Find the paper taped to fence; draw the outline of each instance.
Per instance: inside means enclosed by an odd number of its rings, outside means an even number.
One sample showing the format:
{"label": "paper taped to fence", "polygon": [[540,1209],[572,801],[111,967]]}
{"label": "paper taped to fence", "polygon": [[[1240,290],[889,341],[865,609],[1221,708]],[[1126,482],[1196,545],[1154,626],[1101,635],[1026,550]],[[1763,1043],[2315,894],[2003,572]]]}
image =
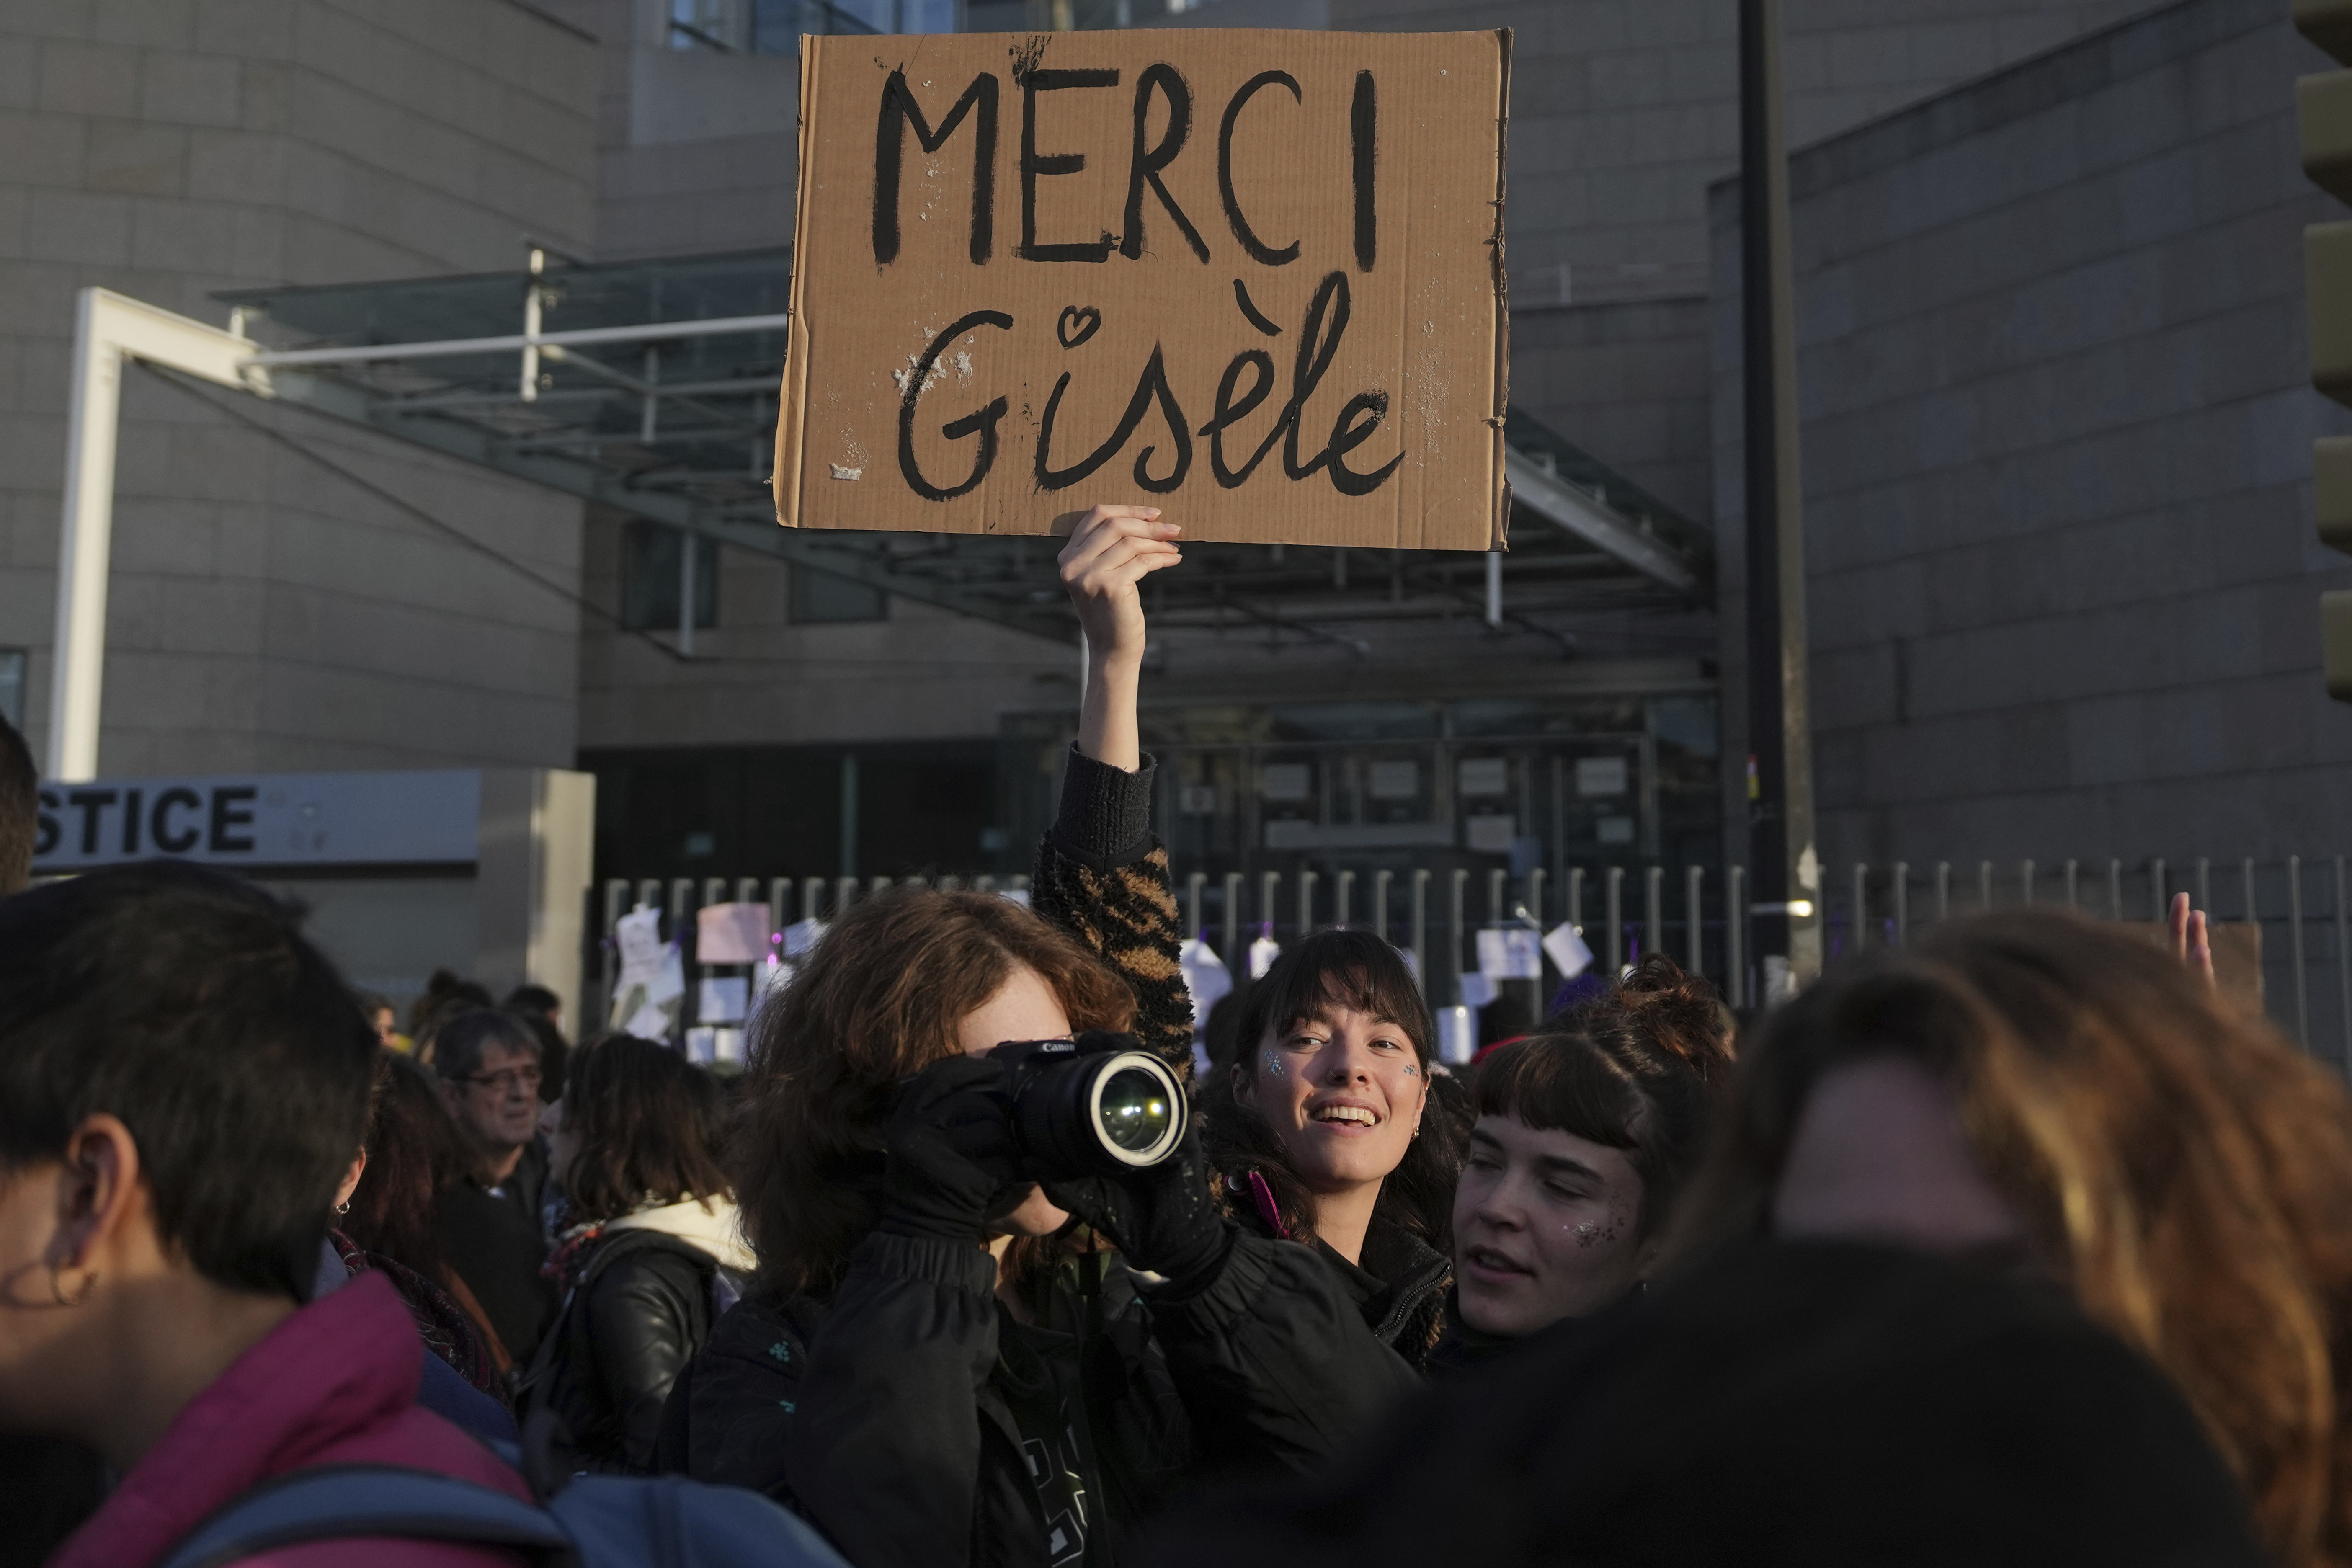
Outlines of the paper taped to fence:
{"label": "paper taped to fence", "polygon": [[1509,33],[1412,34],[1200,29],[925,37],[804,36],[792,318],[772,481],[779,521],[789,527],[1037,534],[1099,500],[1158,505],[1193,539],[1485,551],[1501,543],[1507,517],[1502,423],[1507,402],[1507,324],[1501,236]]}

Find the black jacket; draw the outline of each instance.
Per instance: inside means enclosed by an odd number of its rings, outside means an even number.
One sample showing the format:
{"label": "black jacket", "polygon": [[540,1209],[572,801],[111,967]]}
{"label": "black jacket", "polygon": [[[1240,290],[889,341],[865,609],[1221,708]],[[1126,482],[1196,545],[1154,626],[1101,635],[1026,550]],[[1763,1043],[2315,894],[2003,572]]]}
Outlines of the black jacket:
{"label": "black jacket", "polygon": [[476,1299],[511,1361],[519,1367],[529,1363],[559,1305],[559,1291],[541,1273],[547,1253],[536,1214],[526,1207],[516,1179],[512,1178],[496,1194],[469,1178],[454,1183],[442,1195],[439,1217],[445,1258]]}
{"label": "black jacket", "polygon": [[525,1418],[542,1407],[561,1417],[583,1468],[646,1473],[653,1468],[664,1404],[679,1373],[709,1336],[715,1298],[731,1303],[740,1293],[740,1279],[696,1246],[654,1230],[627,1230],[599,1242],[536,1358],[518,1402]]}
{"label": "black jacket", "polygon": [[1156,1568],[1423,1568],[1434,1562],[1510,1568],[1570,1563],[1699,1568],[1731,1563],[1840,1568],[1894,1563],[2069,1568],[2087,1563],[2257,1568],[2244,1501],[2183,1398],[2155,1366],[2085,1320],[2063,1296],[1895,1247],[1826,1242],[1757,1242],[1730,1247],[1587,1331],[1545,1332],[1402,1405],[1342,1462],[1304,1485],[1205,1500],[1162,1524],[1138,1556]]}
{"label": "black jacket", "polygon": [[1351,1263],[1319,1239],[1314,1249],[1358,1310],[1375,1338],[1392,1349],[1415,1370],[1425,1370],[1429,1352],[1437,1340],[1452,1276],[1449,1259],[1401,1226],[1376,1217],[1369,1226],[1358,1263]]}
{"label": "black jacket", "polygon": [[1150,1301],[1115,1254],[1086,1254],[1064,1263],[1033,1297],[1034,1322],[1019,1324],[994,1297],[995,1261],[981,1249],[877,1234],[861,1241],[834,1300],[747,1300],[727,1314],[674,1390],[665,1415],[661,1468],[766,1491],[817,1523],[858,1568],[983,1568],[1115,1563],[1124,1536],[1179,1489],[1213,1476],[1292,1476],[1319,1465],[1417,1381],[1404,1362],[1371,1338],[1330,1271],[1308,1249],[1244,1235],[1209,1288],[1181,1305]]}
{"label": "black jacket", "polygon": [[1618,1299],[1587,1316],[1561,1319],[1526,1336],[1504,1336],[1486,1333],[1469,1324],[1461,1312],[1457,1288],[1449,1287],[1444,1295],[1440,1337],[1426,1357],[1425,1369],[1433,1379],[1444,1380],[1484,1369],[1499,1356],[1559,1355],[1570,1342],[1595,1342],[1617,1331],[1622,1320],[1641,1310],[1647,1299],[1647,1287],[1638,1284]]}

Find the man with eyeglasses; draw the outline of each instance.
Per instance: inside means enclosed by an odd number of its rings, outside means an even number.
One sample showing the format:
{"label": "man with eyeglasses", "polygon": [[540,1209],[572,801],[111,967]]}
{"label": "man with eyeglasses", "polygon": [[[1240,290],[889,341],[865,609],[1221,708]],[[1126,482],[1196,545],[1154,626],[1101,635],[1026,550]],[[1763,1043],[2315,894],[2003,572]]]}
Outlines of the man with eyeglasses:
{"label": "man with eyeglasses", "polygon": [[478,1302],[505,1352],[516,1365],[527,1364],[557,1307],[555,1288],[540,1274],[547,1253],[541,1211],[548,1177],[548,1154],[537,1132],[541,1066],[537,1038],[519,1018],[495,1009],[478,1009],[447,1019],[434,1035],[434,1064],[467,1159],[467,1176],[445,1195],[441,1227],[448,1261]]}

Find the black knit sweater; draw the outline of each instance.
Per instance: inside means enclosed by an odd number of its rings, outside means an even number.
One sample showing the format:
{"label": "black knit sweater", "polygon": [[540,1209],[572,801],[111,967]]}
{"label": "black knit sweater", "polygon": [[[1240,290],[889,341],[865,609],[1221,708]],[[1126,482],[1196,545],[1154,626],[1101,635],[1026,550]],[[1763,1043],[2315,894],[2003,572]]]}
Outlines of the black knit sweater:
{"label": "black knit sweater", "polygon": [[1084,757],[1073,747],[1067,756],[1057,821],[1040,841],[1031,889],[1032,906],[1040,916],[1073,936],[1126,979],[1138,998],[1135,1035],[1189,1081],[1192,1074],[1192,1009],[1178,963],[1181,934],[1167,853],[1150,827],[1155,763],[1148,755],[1134,773]]}

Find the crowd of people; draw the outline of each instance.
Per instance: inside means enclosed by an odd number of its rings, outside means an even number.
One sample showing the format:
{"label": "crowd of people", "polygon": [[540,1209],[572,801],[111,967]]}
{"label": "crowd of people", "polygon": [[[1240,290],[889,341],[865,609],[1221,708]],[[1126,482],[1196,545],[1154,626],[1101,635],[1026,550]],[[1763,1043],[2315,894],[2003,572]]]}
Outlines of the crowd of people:
{"label": "crowd of people", "polygon": [[[2176,953],[2057,910],[1960,920],[1843,965],[1743,1030],[1705,983],[1655,954],[1456,1070],[1441,1064],[1414,971],[1383,939],[1347,928],[1307,934],[1204,1020],[1193,1018],[1136,711],[1143,577],[1179,560],[1175,529],[1150,508],[1094,508],[1061,557],[1092,660],[1056,820],[1038,847],[1031,901],[903,886],[847,908],[752,1022],[746,1070],[724,1084],[665,1044],[607,1033],[567,1047],[555,997],[437,976],[408,1013],[349,990],[285,904],[235,879],[161,861],[100,871],[0,899],[0,1561],[150,1568],[223,1510],[306,1471],[388,1465],[538,1504],[584,1478],[671,1477],[759,1493],[815,1531],[775,1533],[773,1562],[898,1568],[1234,1563],[1959,1562],[2352,1564],[2352,1106],[2340,1081],[2214,992],[2181,918]],[[1154,1054],[1191,1098],[1171,1152],[1147,1163],[1048,1159],[1011,1042]],[[381,1516],[204,1561],[473,1564],[530,1561],[497,1537],[419,1540]],[[0,744],[0,878],[26,880],[31,763]]]}

